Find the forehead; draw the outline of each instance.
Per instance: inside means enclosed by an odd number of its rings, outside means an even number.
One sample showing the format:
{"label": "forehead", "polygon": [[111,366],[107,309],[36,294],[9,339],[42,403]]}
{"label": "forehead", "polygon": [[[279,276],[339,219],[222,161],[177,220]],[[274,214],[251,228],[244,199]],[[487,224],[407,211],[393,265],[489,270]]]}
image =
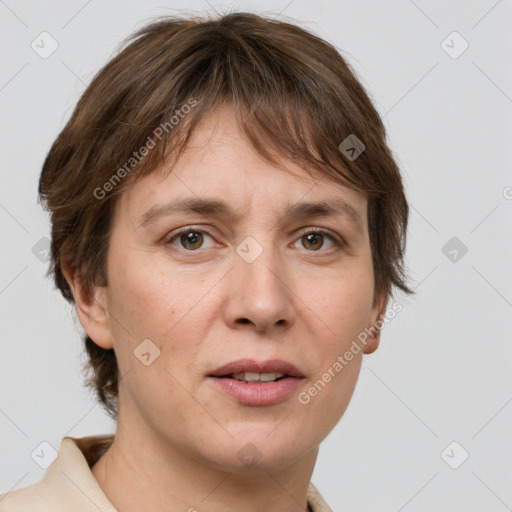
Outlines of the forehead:
{"label": "forehead", "polygon": [[255,202],[274,210],[288,213],[299,213],[301,207],[291,208],[299,202],[317,203],[310,210],[319,209],[318,202],[323,202],[326,209],[336,209],[336,204],[354,217],[359,216],[362,224],[366,224],[366,197],[350,187],[334,180],[317,170],[309,173],[291,160],[278,158],[278,165],[270,164],[258,154],[240,131],[234,110],[230,107],[224,106],[202,120],[193,132],[190,141],[177,162],[171,167],[162,163],[152,172],[123,193],[116,206],[116,211],[124,216],[128,212],[133,221],[144,221],[151,206],[155,209],[173,200],[191,204],[213,210],[211,206],[199,205],[203,199],[217,198],[216,212],[240,217],[249,214]]}

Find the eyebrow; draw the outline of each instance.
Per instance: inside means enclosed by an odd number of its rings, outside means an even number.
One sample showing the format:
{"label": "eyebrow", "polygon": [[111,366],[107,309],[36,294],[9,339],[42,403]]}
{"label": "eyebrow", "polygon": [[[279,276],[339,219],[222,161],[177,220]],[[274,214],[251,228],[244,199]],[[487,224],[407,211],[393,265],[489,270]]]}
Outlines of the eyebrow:
{"label": "eyebrow", "polygon": [[[187,198],[162,204],[155,205],[148,209],[141,217],[137,227],[141,227],[163,216],[168,216],[178,213],[194,213],[211,216],[219,217],[236,221],[240,219],[241,215],[235,213],[228,204],[224,200],[211,198]],[[359,233],[363,231],[363,221],[361,216],[355,208],[349,203],[340,197],[339,199],[327,199],[317,202],[301,202],[290,205],[284,213],[284,218],[291,219],[296,219],[310,217],[344,216],[348,218],[356,227]]]}

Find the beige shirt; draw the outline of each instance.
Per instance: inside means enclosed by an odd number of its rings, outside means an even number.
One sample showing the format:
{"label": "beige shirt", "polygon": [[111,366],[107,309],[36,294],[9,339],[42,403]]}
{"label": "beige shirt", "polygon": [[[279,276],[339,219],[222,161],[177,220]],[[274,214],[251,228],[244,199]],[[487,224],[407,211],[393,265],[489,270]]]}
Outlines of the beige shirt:
{"label": "beige shirt", "polygon": [[[0,495],[0,512],[118,512],[103,492],[90,469],[113,442],[114,436],[110,435],[77,438],[63,437],[57,457],[47,469],[41,481],[32,485]],[[312,512],[333,512],[311,482],[308,489],[308,504]]]}

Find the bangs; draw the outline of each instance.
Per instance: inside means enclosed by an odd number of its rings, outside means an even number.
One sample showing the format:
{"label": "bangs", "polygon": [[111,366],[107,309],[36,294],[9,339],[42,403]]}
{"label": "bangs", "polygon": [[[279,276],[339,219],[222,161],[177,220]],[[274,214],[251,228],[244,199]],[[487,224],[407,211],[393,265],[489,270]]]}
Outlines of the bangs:
{"label": "bangs", "polygon": [[[294,46],[293,38],[298,36],[292,29],[285,35],[290,39],[286,42],[245,32],[242,38],[227,20],[220,23],[205,22],[195,27],[196,44],[191,44],[191,35],[186,26],[173,37],[172,50],[144,48],[154,56],[145,71],[146,95],[136,98],[125,97],[128,103],[137,105],[137,109],[125,113],[125,118],[118,120],[118,135],[125,140],[132,140],[123,158],[117,150],[118,166],[126,165],[133,153],[150,144],[152,149],[131,169],[130,176],[113,192],[118,195],[161,165],[164,172],[170,172],[189,142],[193,133],[204,119],[215,115],[216,110],[227,105],[233,108],[241,132],[261,158],[288,173],[285,161],[290,161],[302,168],[311,176],[322,179],[327,176],[368,196],[378,195],[379,187],[372,174],[364,171],[368,165],[364,154],[356,161],[349,160],[337,147],[352,133],[369,143],[365,127],[370,113],[359,113],[362,107],[356,105],[346,92],[347,84],[341,82],[335,72],[325,66],[323,81],[319,81],[317,74],[322,57],[312,49],[311,54],[290,54],[290,47]],[[134,35],[134,46],[149,33],[147,28]],[[304,33],[300,32],[300,42],[304,49]],[[153,34],[158,31],[158,23],[151,26]],[[380,120],[375,120],[375,126],[379,126]],[[186,44],[180,40],[186,36]]]}

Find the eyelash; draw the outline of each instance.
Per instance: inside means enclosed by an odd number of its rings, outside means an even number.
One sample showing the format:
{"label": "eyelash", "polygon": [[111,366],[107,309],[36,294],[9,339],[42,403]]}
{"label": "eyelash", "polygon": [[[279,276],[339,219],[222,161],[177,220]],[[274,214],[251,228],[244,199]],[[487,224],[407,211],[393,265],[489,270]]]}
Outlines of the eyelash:
{"label": "eyelash", "polygon": [[[326,250],[310,250],[304,249],[308,252],[315,253],[330,253],[334,250],[338,250],[346,245],[344,241],[331,233],[331,232],[323,228],[314,227],[310,228],[305,228],[300,234],[296,241],[308,234],[320,234],[329,238],[335,246]],[[192,232],[193,233],[201,233],[206,234],[213,239],[215,238],[207,231],[202,229],[196,229],[192,227],[188,227],[177,232],[167,235],[164,240],[165,245],[171,244],[172,241],[180,236],[180,235]],[[177,247],[179,250],[191,253],[197,253],[201,251],[201,249],[193,250],[189,250]]]}

